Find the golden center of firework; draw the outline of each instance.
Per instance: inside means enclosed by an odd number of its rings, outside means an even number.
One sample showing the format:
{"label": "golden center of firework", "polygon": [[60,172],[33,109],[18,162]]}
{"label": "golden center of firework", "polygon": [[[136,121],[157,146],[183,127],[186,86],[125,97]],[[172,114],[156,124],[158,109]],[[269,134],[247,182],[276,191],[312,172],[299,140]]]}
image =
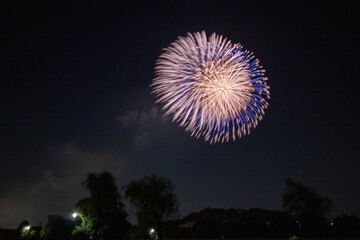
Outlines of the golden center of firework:
{"label": "golden center of firework", "polygon": [[194,95],[199,97],[198,100],[203,106],[203,111],[219,119],[224,119],[235,116],[241,112],[245,111],[251,100],[251,92],[253,92],[253,87],[249,80],[248,73],[244,68],[236,67],[236,64],[232,62],[226,64],[220,64],[214,61],[208,61],[207,63],[201,65],[195,75],[194,80],[196,84],[194,86]]}

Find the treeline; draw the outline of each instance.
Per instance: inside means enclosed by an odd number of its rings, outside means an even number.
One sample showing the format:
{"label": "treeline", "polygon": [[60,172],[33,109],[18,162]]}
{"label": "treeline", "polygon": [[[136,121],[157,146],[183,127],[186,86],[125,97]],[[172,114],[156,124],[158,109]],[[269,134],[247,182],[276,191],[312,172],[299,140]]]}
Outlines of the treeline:
{"label": "treeline", "polygon": [[[28,221],[23,221],[16,230],[0,229],[0,240],[17,240],[21,239],[32,240],[43,240],[128,239],[145,239],[208,238],[280,238],[284,239],[298,237],[339,238],[360,238],[360,218],[353,216],[342,215],[332,219],[330,215],[332,208],[331,200],[322,196],[314,190],[290,179],[286,179],[286,188],[283,198],[283,211],[261,209],[257,208],[249,209],[229,209],[205,208],[198,212],[194,212],[180,219],[179,214],[179,201],[175,193],[175,187],[170,180],[156,175],[147,176],[123,186],[124,198],[115,184],[115,178],[108,172],[98,173],[89,173],[83,184],[90,196],[81,199],[74,204],[73,219],[50,215],[46,226],[31,226]],[[137,221],[136,226],[127,221],[128,215],[123,202],[125,199],[130,203],[135,211]]]}
{"label": "treeline", "polygon": [[232,208],[228,209],[206,208],[198,212],[192,213],[180,220],[167,221],[166,224],[168,229],[167,233],[170,239],[183,238],[275,238],[288,239],[295,236],[306,238],[360,238],[360,218],[355,216],[342,215],[331,219],[319,219],[308,221],[301,221],[285,211],[270,210],[257,208],[247,209],[249,210]]}

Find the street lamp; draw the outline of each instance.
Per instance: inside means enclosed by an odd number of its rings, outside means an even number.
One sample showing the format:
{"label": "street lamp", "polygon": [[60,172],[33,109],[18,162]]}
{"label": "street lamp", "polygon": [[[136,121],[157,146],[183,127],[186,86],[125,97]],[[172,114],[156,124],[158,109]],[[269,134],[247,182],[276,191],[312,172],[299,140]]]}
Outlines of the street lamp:
{"label": "street lamp", "polygon": [[158,237],[155,229],[154,228],[150,228],[148,232],[149,232],[150,239],[154,240],[158,240]]}
{"label": "street lamp", "polygon": [[74,212],[72,215],[73,218],[75,219],[78,215],[78,213]]}
{"label": "street lamp", "polygon": [[26,231],[30,230],[30,225],[24,227],[24,231]]}

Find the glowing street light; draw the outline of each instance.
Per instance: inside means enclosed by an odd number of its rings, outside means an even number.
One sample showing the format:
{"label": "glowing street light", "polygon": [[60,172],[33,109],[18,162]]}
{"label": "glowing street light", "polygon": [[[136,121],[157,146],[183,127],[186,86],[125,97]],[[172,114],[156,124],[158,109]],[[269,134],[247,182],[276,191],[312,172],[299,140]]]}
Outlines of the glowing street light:
{"label": "glowing street light", "polygon": [[73,218],[75,219],[78,215],[78,213],[74,212],[72,215]]}
{"label": "glowing street light", "polygon": [[154,240],[158,240],[158,237],[155,229],[154,228],[150,228],[148,231],[149,233],[150,239]]}
{"label": "glowing street light", "polygon": [[30,230],[30,225],[24,227],[24,231],[26,231]]}

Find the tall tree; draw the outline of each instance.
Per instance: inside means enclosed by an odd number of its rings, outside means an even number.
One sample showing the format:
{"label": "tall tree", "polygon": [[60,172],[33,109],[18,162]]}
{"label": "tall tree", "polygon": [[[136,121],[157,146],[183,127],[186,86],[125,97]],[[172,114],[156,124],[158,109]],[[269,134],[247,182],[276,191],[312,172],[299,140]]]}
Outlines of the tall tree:
{"label": "tall tree", "polygon": [[87,179],[82,183],[89,192],[91,196],[80,200],[76,203],[75,207],[79,212],[82,221],[81,225],[75,229],[74,233],[80,235],[89,232],[93,237],[93,239],[100,239],[104,237],[123,237],[128,229],[130,224],[126,220],[127,214],[125,210],[124,205],[121,201],[121,197],[115,184],[114,176],[107,172],[103,172],[99,174],[91,173],[87,174]]}
{"label": "tall tree", "polygon": [[330,198],[323,197],[318,193],[312,189],[300,183],[294,181],[290,179],[286,179],[286,185],[287,189],[283,196],[283,205],[284,209],[293,215],[293,216],[298,217],[304,216],[325,218],[331,211],[331,206],[332,206]]}
{"label": "tall tree", "polygon": [[153,175],[142,178],[136,181],[131,181],[125,188],[125,196],[135,208],[138,222],[138,227],[144,236],[149,228],[155,228],[158,237],[162,239],[164,235],[163,230],[163,221],[178,214],[179,206],[179,202],[177,197],[174,192],[175,188],[171,181],[163,177],[157,177],[154,173]]}
{"label": "tall tree", "polygon": [[328,225],[326,221],[326,217],[330,214],[332,208],[332,204],[330,199],[322,196],[314,190],[300,183],[294,181],[290,179],[286,179],[286,190],[283,196],[283,208],[292,215],[294,216],[298,223],[299,229],[299,233],[305,236],[319,237],[327,231]]}

